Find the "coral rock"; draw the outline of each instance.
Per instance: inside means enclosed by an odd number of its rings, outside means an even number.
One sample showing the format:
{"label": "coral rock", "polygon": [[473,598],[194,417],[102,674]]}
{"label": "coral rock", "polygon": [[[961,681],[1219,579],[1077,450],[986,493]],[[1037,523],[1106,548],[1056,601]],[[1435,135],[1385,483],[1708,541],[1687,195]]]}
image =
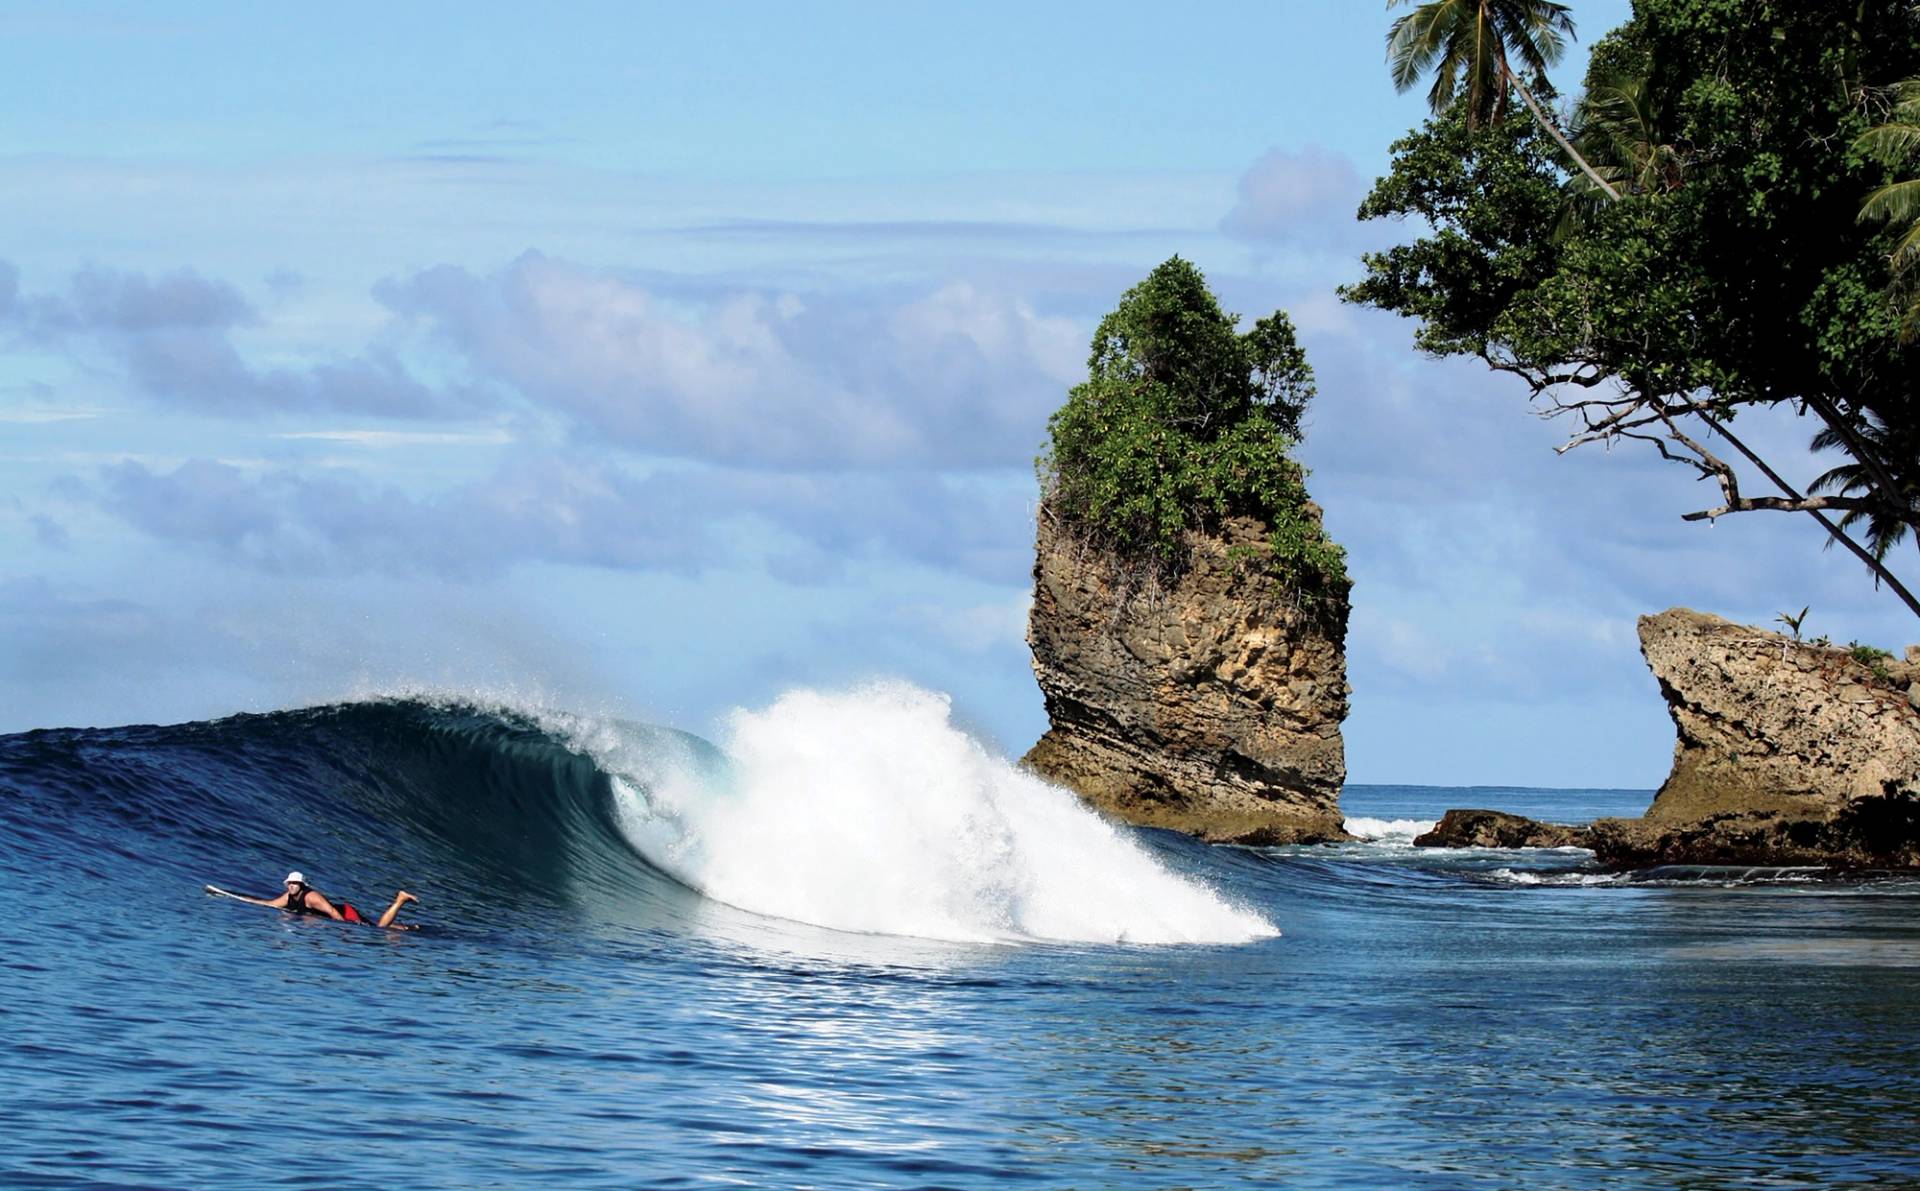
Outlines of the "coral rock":
{"label": "coral rock", "polygon": [[1337,800],[1346,772],[1340,726],[1349,708],[1343,644],[1348,610],[1345,590],[1304,602],[1290,584],[1243,559],[1265,547],[1267,528],[1255,519],[1234,518],[1216,535],[1190,534],[1191,566],[1165,587],[1140,579],[1102,552],[1086,546],[1043,504],[1039,517],[1034,596],[1027,634],[1051,727],[1023,760],[1040,775],[1076,790],[1089,804],[1131,823],[1180,830],[1211,841],[1271,844],[1345,839]]}
{"label": "coral rock", "polygon": [[1778,634],[1681,608],[1639,620],[1642,649],[1669,707],[1678,734],[1672,770],[1643,819],[1602,819],[1592,828],[1591,845],[1603,861],[1619,867],[1672,863],[1909,867],[1920,865],[1920,714],[1908,689],[1917,677],[1913,663],[1884,661],[1877,672],[1840,649],[1792,641]]}
{"label": "coral rock", "polygon": [[1454,809],[1446,812],[1433,830],[1413,839],[1414,846],[1463,848],[1586,847],[1586,831],[1582,828],[1541,822],[1506,812],[1477,809]]}

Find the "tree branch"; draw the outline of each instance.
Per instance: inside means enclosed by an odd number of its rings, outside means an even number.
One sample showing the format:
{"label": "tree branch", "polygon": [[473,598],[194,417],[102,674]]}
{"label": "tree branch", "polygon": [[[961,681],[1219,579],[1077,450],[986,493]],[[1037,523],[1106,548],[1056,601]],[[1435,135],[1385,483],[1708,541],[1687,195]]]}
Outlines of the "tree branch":
{"label": "tree branch", "polygon": [[[1885,566],[1884,562],[1843,532],[1838,525],[1817,508],[1807,508],[1806,512],[1827,530],[1832,539],[1842,544],[1868,566],[1878,579],[1885,582],[1916,616],[1920,616],[1920,600]],[[1703,412],[1698,415],[1732,445],[1784,493],[1794,500],[1805,500],[1803,496],[1763,460],[1708,413]]]}
{"label": "tree branch", "polygon": [[1748,497],[1711,509],[1682,514],[1682,521],[1713,520],[1730,513],[1753,511],[1809,512],[1817,510],[1832,509],[1847,511],[1865,510],[1871,508],[1871,502],[1855,498],[1815,496],[1798,499],[1779,497]]}
{"label": "tree branch", "polygon": [[1514,74],[1502,56],[1499,63],[1502,72],[1511,86],[1518,92],[1536,119],[1571,158],[1582,172],[1612,201],[1618,201],[1621,197],[1617,190],[1597,174],[1560,131],[1555,123],[1544,114],[1529,91]]}

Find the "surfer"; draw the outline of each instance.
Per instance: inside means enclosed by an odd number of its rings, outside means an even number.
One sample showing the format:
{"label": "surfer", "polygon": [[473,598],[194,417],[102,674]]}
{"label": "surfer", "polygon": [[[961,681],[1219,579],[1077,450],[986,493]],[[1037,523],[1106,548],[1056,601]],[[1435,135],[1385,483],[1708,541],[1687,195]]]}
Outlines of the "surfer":
{"label": "surfer", "polygon": [[[297,914],[312,914],[350,923],[370,923],[349,901],[343,901],[337,906],[323,894],[307,884],[301,871],[293,871],[285,879],[285,893],[272,899],[262,899],[233,895],[244,901]],[[390,906],[372,924],[384,929],[411,930],[418,927],[394,922],[404,904],[418,900],[414,895],[403,890],[397,892]]]}

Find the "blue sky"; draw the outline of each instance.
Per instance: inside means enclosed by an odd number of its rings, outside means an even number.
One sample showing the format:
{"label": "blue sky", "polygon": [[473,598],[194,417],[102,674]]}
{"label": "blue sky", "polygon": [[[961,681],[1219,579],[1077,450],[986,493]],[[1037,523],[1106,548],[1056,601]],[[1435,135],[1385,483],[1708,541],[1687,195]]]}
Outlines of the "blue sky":
{"label": "blue sky", "polygon": [[[1653,786],[1666,772],[1672,732],[1634,641],[1634,617],[1682,603],[1757,623],[1810,603],[1809,631],[1899,648],[1911,622],[1807,526],[1759,517],[1681,524],[1711,496],[1677,470],[1634,452],[1553,454],[1562,429],[1531,416],[1519,388],[1470,364],[1419,358],[1404,323],[1336,301],[1361,252],[1404,231],[1356,224],[1352,210],[1421,104],[1390,89],[1382,55],[1388,15],[1374,3],[1272,1],[1194,9],[1081,5],[572,6],[534,16],[517,6],[13,5],[0,15],[0,215],[13,234],[0,248],[0,730],[204,716],[413,685],[495,692],[708,730],[717,716],[787,690],[896,674],[950,694],[966,723],[1016,753],[1045,727],[1022,636],[1035,494],[1031,466],[1047,417],[1082,370],[1091,327],[1126,287],[1174,252],[1199,262],[1231,310],[1292,312],[1321,380],[1302,455],[1355,573],[1348,759],[1354,781]],[[1806,427],[1785,419],[1753,430],[1804,476]],[[1584,43],[1625,17],[1615,0],[1575,5]]]}

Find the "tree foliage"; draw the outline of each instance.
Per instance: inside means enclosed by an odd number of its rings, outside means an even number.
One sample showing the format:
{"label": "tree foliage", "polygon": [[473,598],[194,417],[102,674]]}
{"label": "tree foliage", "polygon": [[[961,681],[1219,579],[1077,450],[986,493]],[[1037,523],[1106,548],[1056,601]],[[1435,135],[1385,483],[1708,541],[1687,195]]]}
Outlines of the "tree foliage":
{"label": "tree foliage", "polygon": [[[1910,0],[1636,0],[1633,18],[1594,47],[1575,132],[1622,192],[1618,202],[1601,202],[1573,176],[1570,159],[1532,122],[1510,117],[1479,125],[1459,101],[1395,144],[1391,169],[1362,204],[1361,217],[1416,218],[1425,228],[1414,242],[1365,257],[1366,278],[1342,291],[1348,299],[1416,317],[1418,345],[1437,355],[1470,354],[1525,379],[1548,410],[1577,420],[1569,443],[1639,439],[1718,484],[1722,500],[1693,519],[1760,510],[1802,511],[1820,520],[1920,611],[1883,564],[1886,551],[1920,523],[1920,353],[1901,333],[1904,307],[1891,264],[1900,230],[1856,219],[1863,197],[1896,179],[1891,167],[1856,144],[1899,85],[1920,67],[1920,14]],[[1784,406],[1813,420],[1812,443],[1847,456],[1816,491],[1799,492],[1735,432],[1739,415],[1755,406]],[[1829,513],[1871,526],[1868,546],[1844,538]],[[1771,487],[1755,495],[1754,470]]]}
{"label": "tree foliage", "polygon": [[[1470,130],[1505,118],[1510,93],[1518,94],[1534,119],[1557,143],[1597,190],[1612,199],[1619,196],[1610,182],[1597,173],[1542,108],[1533,91],[1541,88],[1546,69],[1559,60],[1575,28],[1567,6],[1554,0],[1426,0],[1394,22],[1388,36],[1388,56],[1395,87],[1404,93],[1431,70],[1435,80],[1427,98],[1436,115],[1458,105]],[[1517,60],[1521,70],[1537,81],[1531,89],[1513,66]],[[1389,0],[1389,8],[1416,0]]]}
{"label": "tree foliage", "polygon": [[[1568,6],[1551,0],[1427,0],[1395,21],[1388,37],[1388,56],[1395,88],[1406,92],[1430,71],[1435,78],[1427,99],[1437,113],[1460,102],[1469,127],[1500,120],[1506,114],[1511,61],[1517,59],[1525,73],[1538,76],[1559,60],[1574,29]],[[1388,0],[1390,5],[1412,0]]]}
{"label": "tree foliage", "polygon": [[[1677,142],[1665,104],[1669,98],[1654,91],[1645,75],[1625,73],[1592,79],[1576,113],[1573,135],[1575,146],[1592,165],[1593,171],[1619,194],[1645,195],[1678,189],[1700,163],[1690,147]],[[1585,179],[1577,175],[1568,180],[1574,190],[1583,190]]]}
{"label": "tree foliage", "polygon": [[1311,595],[1345,588],[1344,556],[1307,507],[1304,470],[1288,453],[1301,434],[1301,417],[1315,390],[1311,368],[1284,311],[1273,313],[1240,333],[1236,316],[1223,312],[1196,266],[1175,256],[1130,290],[1098,326],[1090,351],[1088,377],[1049,420],[1050,446],[1039,462],[1043,487],[1056,513],[1100,545],[1165,575],[1185,568],[1187,530],[1211,530],[1226,516],[1252,516],[1270,526],[1270,565]]}
{"label": "tree foliage", "polygon": [[[1920,334],[1920,284],[1913,279],[1920,261],[1920,176],[1903,176],[1876,189],[1863,200],[1860,220],[1891,222],[1900,232],[1891,252],[1895,271],[1907,284],[1904,332],[1909,340]],[[1894,101],[1888,119],[1861,134],[1855,145],[1870,156],[1905,174],[1920,166],[1920,77],[1904,81],[1894,92]]]}

